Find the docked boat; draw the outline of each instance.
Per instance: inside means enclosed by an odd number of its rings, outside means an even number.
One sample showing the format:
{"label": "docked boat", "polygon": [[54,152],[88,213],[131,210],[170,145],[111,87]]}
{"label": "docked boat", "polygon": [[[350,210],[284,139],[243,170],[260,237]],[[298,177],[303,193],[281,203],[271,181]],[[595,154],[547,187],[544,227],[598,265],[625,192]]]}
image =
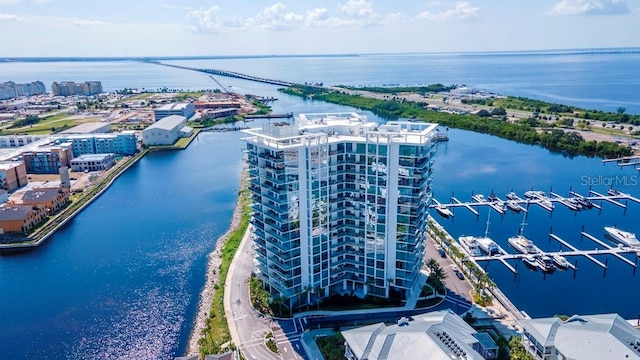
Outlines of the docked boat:
{"label": "docked boat", "polygon": [[563,256],[559,254],[555,254],[554,256],[553,254],[552,260],[555,266],[556,266],[559,268],[565,269],[569,267],[569,263],[567,259]]}
{"label": "docked boat", "polygon": [[443,204],[439,204],[435,206],[435,210],[442,216],[446,218],[454,216],[453,212]]}
{"label": "docked boat", "polygon": [[526,191],[524,194],[525,197],[531,199],[539,199],[546,196],[545,195],[544,192],[540,191],[532,190],[528,190],[530,191]]}
{"label": "docked boat", "polygon": [[481,256],[482,254],[479,248],[479,245],[476,239],[476,237],[472,236],[462,236],[458,238],[458,239],[461,246],[470,256],[474,257]]}
{"label": "docked boat", "polygon": [[553,261],[551,257],[544,255],[543,256],[539,256],[536,258],[536,262],[538,266],[542,271],[549,272],[554,270],[555,269]]}
{"label": "docked boat", "polygon": [[507,208],[515,212],[520,212],[522,209],[518,202],[518,201],[510,199],[511,200],[507,200],[506,204]]}
{"label": "docked boat", "polygon": [[634,247],[640,247],[640,242],[634,233],[621,230],[615,227],[604,227],[604,230],[615,240],[627,246]]}
{"label": "docked boat", "polygon": [[527,255],[522,258],[522,259],[525,264],[533,269],[537,269],[538,267],[536,256],[532,255]]}
{"label": "docked boat", "polygon": [[590,200],[584,197],[574,197],[575,201],[583,207],[583,208],[590,209],[594,206],[593,205]]}
{"label": "docked boat", "polygon": [[537,254],[541,252],[538,247],[534,245],[532,241],[520,234],[516,236],[508,238],[508,242],[513,248],[521,253],[526,254]]}
{"label": "docked boat", "polygon": [[477,202],[480,203],[482,203],[487,202],[487,201],[483,194],[474,194],[473,196],[472,194],[472,199]]}
{"label": "docked boat", "polygon": [[519,198],[517,194],[514,192],[512,191],[506,195],[506,198],[509,200],[518,200]]}
{"label": "docked boat", "polygon": [[496,242],[492,240],[487,237],[483,237],[481,238],[477,238],[476,241],[478,243],[478,247],[483,251],[490,255],[499,255],[500,253],[500,249],[496,243]]}
{"label": "docked boat", "polygon": [[516,250],[521,253],[526,254],[536,254],[540,253],[540,249],[534,245],[532,241],[528,239],[523,235],[524,231],[524,226],[527,224],[523,222],[519,231],[519,232],[516,236],[508,238],[508,243]]}

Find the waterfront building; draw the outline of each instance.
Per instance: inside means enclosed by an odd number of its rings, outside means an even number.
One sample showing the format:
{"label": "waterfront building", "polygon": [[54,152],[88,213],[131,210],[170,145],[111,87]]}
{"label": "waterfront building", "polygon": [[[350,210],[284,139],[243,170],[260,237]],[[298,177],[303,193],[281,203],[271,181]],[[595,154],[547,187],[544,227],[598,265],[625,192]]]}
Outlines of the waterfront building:
{"label": "waterfront building", "polygon": [[47,215],[46,210],[42,207],[27,205],[5,205],[0,207],[0,234],[7,233],[25,233],[44,220]]}
{"label": "waterfront building", "polygon": [[526,350],[536,359],[542,360],[597,359],[640,359],[640,331],[616,314],[601,314],[584,316],[575,315],[564,321],[556,317],[522,320],[524,331],[522,338],[522,343]]}
{"label": "waterfront building", "polygon": [[124,155],[134,155],[137,151],[137,138],[134,131],[124,131],[120,133],[107,134],[68,135],[60,137],[55,141],[58,143],[68,142],[72,144],[73,156],[79,156],[85,154],[99,154],[112,153]]}
{"label": "waterfront building", "polygon": [[174,103],[166,104],[153,110],[154,112],[155,121],[159,121],[159,120],[172,115],[176,115],[183,116],[188,119],[195,114],[195,105],[191,102],[187,102],[183,103]]}
{"label": "waterfront building", "polygon": [[100,81],[87,81],[83,83],[76,83],[72,81],[64,81],[59,83],[54,81],[52,84],[52,92],[54,96],[62,96],[85,95],[85,96],[99,94],[103,92],[102,85]]}
{"label": "waterfront building", "polygon": [[23,96],[29,96],[38,95],[46,93],[46,89],[44,84],[40,81],[35,81],[30,83],[20,84],[10,81],[6,82],[0,83],[0,100],[3,100],[15,98]]}
{"label": "waterfront building", "polygon": [[181,137],[188,137],[193,131],[192,129],[186,126],[187,117],[176,115],[172,115],[163,118],[142,131],[142,140],[145,145],[172,145]]}
{"label": "waterfront building", "polygon": [[242,107],[242,104],[238,101],[233,100],[229,99],[229,100],[205,101],[195,101],[194,105],[196,110],[215,109],[213,110],[220,109],[238,109]]}
{"label": "waterfront building", "polygon": [[48,215],[55,213],[55,212],[66,204],[69,200],[69,189],[61,187],[54,188],[37,188],[25,191],[20,202],[24,205],[30,205],[36,207],[43,207]]}
{"label": "waterfront building", "polygon": [[415,316],[412,322],[403,317],[396,325],[387,326],[383,323],[376,324],[353,329],[342,332],[345,342],[345,357],[350,360],[399,360],[426,359],[439,360],[462,359],[473,360],[496,359],[498,355],[498,347],[491,337],[486,333],[478,333],[459,316],[448,310]]}
{"label": "waterfront building", "polygon": [[365,116],[354,113],[334,113],[330,114],[301,114],[293,123],[269,123],[260,128],[246,130],[247,156],[253,205],[252,236],[256,251],[256,273],[274,294],[287,298],[290,307],[316,303],[322,298],[337,294],[371,295],[386,298],[391,296],[408,297],[422,267],[428,202],[431,196],[430,185],[435,144],[434,137],[436,124],[397,121],[380,124],[368,121]]}
{"label": "waterfront building", "polygon": [[10,191],[14,190],[27,184],[28,182],[28,178],[25,164],[22,162],[0,162],[0,188],[5,190]]}
{"label": "waterfront building", "polygon": [[72,143],[62,143],[55,146],[46,146],[33,149],[22,153],[22,157],[28,174],[59,174],[59,168],[63,166],[69,166],[72,158]]}
{"label": "waterfront building", "polygon": [[112,153],[99,153],[97,154],[84,154],[78,157],[71,160],[71,170],[75,172],[94,171],[102,171],[107,170],[113,166],[116,162],[116,155]]}

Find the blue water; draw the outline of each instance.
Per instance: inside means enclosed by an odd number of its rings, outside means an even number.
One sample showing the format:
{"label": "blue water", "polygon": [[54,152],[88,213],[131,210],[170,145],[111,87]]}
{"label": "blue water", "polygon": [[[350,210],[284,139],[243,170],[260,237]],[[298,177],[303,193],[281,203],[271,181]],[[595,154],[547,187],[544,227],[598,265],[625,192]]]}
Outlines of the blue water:
{"label": "blue water", "polygon": [[[186,151],[150,154],[120,177],[113,186],[44,246],[28,253],[0,257],[0,294],[3,304],[0,314],[0,358],[52,358],[91,359],[136,357],[166,359],[183,353],[195,313],[199,293],[203,285],[207,253],[214,247],[216,239],[227,229],[235,202],[242,157],[240,133],[202,134]],[[640,75],[633,66],[638,63],[639,54],[477,55],[387,55],[348,57],[281,58],[184,61],[176,63],[226,69],[294,81],[319,81],[338,84],[431,83],[463,83],[504,93],[528,96],[538,91],[541,99],[568,98],[583,107],[606,109],[625,106],[629,112],[640,113],[637,97]],[[570,186],[586,194],[585,180],[602,181],[624,175],[630,184],[638,173],[631,168],[622,169],[583,157],[569,159],[534,146],[523,145],[486,135],[450,129],[451,142],[439,145],[434,184],[435,197],[446,201],[453,191],[460,200],[469,199],[472,191],[502,195],[513,189],[520,193],[532,188],[566,194]],[[634,319],[640,310],[633,300],[640,295],[640,287],[631,267],[611,258],[607,272],[580,257],[577,272],[567,271],[545,276],[520,266],[516,277],[498,262],[487,265],[491,276],[516,305],[534,316],[581,313],[615,312]],[[133,62],[65,63],[20,63],[0,64],[0,80],[29,81],[102,80],[107,91],[126,87],[202,89],[216,86],[205,74]],[[547,241],[550,230],[580,248],[595,248],[595,244],[578,238],[581,229],[603,239],[602,226],[615,225],[640,233],[637,204],[631,204],[627,211],[605,203],[601,214],[596,210],[574,214],[558,205],[553,214],[532,206],[524,233],[545,250],[558,250],[558,243]],[[237,92],[279,97],[273,105],[275,112],[348,111],[348,107],[301,99],[278,93],[275,86],[231,79],[218,78]],[[479,218],[460,208],[453,219],[442,222],[454,236],[483,234],[487,215],[485,209]],[[515,234],[523,218],[519,215],[492,215],[490,236],[506,248],[506,237]],[[638,185],[617,187],[640,197]],[[596,187],[606,192],[606,184]]]}

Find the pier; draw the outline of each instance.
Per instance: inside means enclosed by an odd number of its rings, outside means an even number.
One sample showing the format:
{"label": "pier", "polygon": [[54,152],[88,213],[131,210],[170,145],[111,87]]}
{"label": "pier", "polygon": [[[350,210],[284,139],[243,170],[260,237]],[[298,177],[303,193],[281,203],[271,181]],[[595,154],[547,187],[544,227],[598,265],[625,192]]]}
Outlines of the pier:
{"label": "pier", "polygon": [[[572,190],[569,191],[569,198],[553,192],[549,192],[550,197],[543,196],[539,198],[524,199],[511,192],[507,197],[510,202],[519,206],[521,211],[527,212],[530,204],[536,205],[550,212],[554,211],[553,203],[559,203],[573,211],[587,210],[593,208],[601,210],[603,205],[596,203],[596,201],[600,202],[605,201],[621,208],[626,209],[627,205],[619,201],[626,200],[640,204],[640,199],[626,193],[623,193],[611,187],[606,195],[600,193],[590,189],[588,197]],[[472,194],[472,200],[467,202],[462,201],[453,196],[451,198],[451,203],[445,203],[433,199],[434,204],[429,205],[433,208],[435,204],[444,206],[448,208],[464,207],[476,216],[480,216],[477,208],[483,206],[489,206],[503,216],[506,212],[506,201],[496,197],[492,200],[481,197],[481,194]],[[588,202],[588,206],[584,206],[584,202]]]}

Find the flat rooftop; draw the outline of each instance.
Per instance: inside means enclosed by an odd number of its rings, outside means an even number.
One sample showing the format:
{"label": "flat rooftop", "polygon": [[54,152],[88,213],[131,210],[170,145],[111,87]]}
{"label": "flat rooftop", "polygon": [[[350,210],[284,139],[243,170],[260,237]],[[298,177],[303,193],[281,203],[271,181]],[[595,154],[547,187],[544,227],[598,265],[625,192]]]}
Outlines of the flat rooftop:
{"label": "flat rooftop", "polygon": [[169,103],[171,104],[166,104],[155,109],[157,111],[180,111],[185,109],[190,103]]}
{"label": "flat rooftop", "polygon": [[92,133],[98,130],[105,128],[109,131],[110,129],[110,124],[102,122],[92,122],[88,123],[83,123],[61,132],[60,134],[87,134]]}
{"label": "flat rooftop", "polygon": [[438,124],[421,122],[399,121],[392,121],[382,124],[369,121],[366,116],[353,112],[348,113],[326,113],[300,114],[292,125],[286,122],[265,124],[262,128],[254,128],[242,131],[251,136],[243,139],[247,142],[257,143],[278,149],[314,145],[322,143],[355,142],[372,143],[398,143],[412,145],[419,145],[428,143],[433,137]]}
{"label": "flat rooftop", "polygon": [[84,154],[77,157],[72,160],[73,161],[101,161],[106,158],[115,156],[115,154],[111,153],[102,153],[98,154]]}

